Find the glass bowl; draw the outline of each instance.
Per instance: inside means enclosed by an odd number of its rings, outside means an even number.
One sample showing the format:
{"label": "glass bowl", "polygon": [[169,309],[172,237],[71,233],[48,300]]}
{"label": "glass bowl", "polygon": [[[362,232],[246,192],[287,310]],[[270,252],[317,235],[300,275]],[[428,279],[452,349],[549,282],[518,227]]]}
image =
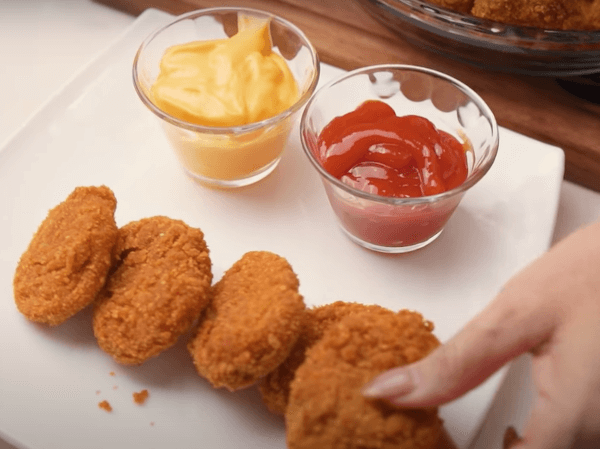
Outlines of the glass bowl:
{"label": "glass bowl", "polygon": [[484,69],[532,75],[561,77],[590,74],[600,72],[600,31],[572,31],[546,30],[532,27],[516,26],[478,18],[446,9],[428,2],[419,0],[354,0],[359,4],[372,16],[411,42],[443,55]]}
{"label": "glass bowl", "polygon": [[[133,80],[135,89],[143,103],[157,116],[180,162],[189,175],[205,185],[224,188],[245,186],[263,179],[277,166],[293,125],[300,111],[315,90],[320,73],[318,56],[315,49],[300,29],[286,20],[268,13],[252,9],[223,7],[198,10],[177,17],[170,23],[152,33],[140,46],[133,63]],[[161,109],[153,99],[150,89],[160,72],[159,64],[166,49],[175,45],[192,42],[227,38],[237,33],[239,21],[256,21],[269,20],[273,51],[281,55],[291,71],[298,85],[299,97],[295,104],[276,116],[257,122],[233,127],[210,127],[191,123],[173,116]]]}
{"label": "glass bowl", "polygon": [[[409,252],[426,246],[438,237],[466,192],[475,186],[490,168],[495,160],[499,143],[497,123],[492,112],[483,100],[467,86],[449,76],[426,68],[395,64],[366,67],[350,72],[332,81],[318,90],[307,104],[300,122],[301,142],[306,155],[321,177],[327,197],[342,229],[352,241],[372,250],[389,253]],[[473,149],[466,152],[468,174],[464,183],[451,190],[431,196],[404,198],[384,197],[356,189],[333,176],[323,168],[319,155],[318,138],[324,127],[334,118],[352,111],[367,100],[380,100],[390,105],[398,116],[418,115],[429,119],[438,129],[449,133],[460,141],[468,140]]]}

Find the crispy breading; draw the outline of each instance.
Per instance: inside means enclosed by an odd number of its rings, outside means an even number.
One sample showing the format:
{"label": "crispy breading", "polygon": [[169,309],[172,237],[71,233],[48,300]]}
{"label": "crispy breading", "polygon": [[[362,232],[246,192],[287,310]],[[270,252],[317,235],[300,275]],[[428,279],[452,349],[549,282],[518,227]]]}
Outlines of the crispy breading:
{"label": "crispy breading", "polygon": [[471,13],[477,17],[515,25],[530,26],[545,29],[561,29],[580,28],[582,16],[582,1],[578,0],[475,0]]}
{"label": "crispy breading", "polygon": [[115,253],[115,265],[105,286],[98,296],[93,315],[93,330],[100,347],[118,362],[124,364],[139,364],[172,346],[180,336],[189,330],[209,303],[212,278],[211,262],[202,231],[189,226],[182,221],[160,216],[156,216],[129,223],[119,230]]}
{"label": "crispy breading", "polygon": [[469,13],[473,5],[474,0],[430,0],[430,2],[440,6],[460,12],[465,13]]}
{"label": "crispy breading", "polygon": [[590,30],[600,30],[600,0],[592,0],[588,1],[582,0],[582,22],[581,29]]}
{"label": "crispy breading", "polygon": [[274,369],[286,359],[298,337],[305,305],[302,297],[298,292],[299,282],[289,263],[282,257],[266,251],[248,252],[229,269],[213,288],[213,299],[194,336],[189,343],[188,348],[199,374],[207,379],[214,387],[225,387],[232,391],[251,385]]}
{"label": "crispy breading", "polygon": [[404,410],[394,407],[387,402],[367,399],[361,394],[361,388],[376,376],[387,369],[412,363],[428,354],[440,344],[431,331],[433,327],[419,313],[407,311],[393,312],[383,308],[371,308],[363,311],[350,314],[328,328],[321,339],[307,351],[305,361],[298,369],[291,385],[290,399],[286,412],[287,444],[289,449],[338,448],[351,449],[386,448],[419,449],[434,449],[442,434],[442,424],[436,409]]}
{"label": "crispy breading", "polygon": [[106,185],[98,187],[77,187],[66,200],[51,210],[36,232],[27,249],[21,257],[13,279],[14,297],[18,310],[30,320],[51,325],[61,324],[92,302],[104,283],[111,264],[111,253],[117,237],[117,227],[114,217],[117,202],[113,193]]}
{"label": "crispy breading", "polygon": [[298,339],[290,354],[284,362],[260,381],[259,387],[264,403],[273,413],[284,414],[288,402],[290,386],[297,369],[304,361],[306,350],[316,343],[320,339],[327,328],[349,314],[355,312],[378,306],[371,306],[355,303],[338,301],[333,303],[308,309],[304,313]]}

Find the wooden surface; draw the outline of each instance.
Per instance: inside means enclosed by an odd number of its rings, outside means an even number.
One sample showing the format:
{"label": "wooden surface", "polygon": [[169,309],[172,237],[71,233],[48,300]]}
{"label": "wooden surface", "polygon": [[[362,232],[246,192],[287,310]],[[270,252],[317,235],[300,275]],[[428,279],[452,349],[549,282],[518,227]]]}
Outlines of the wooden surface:
{"label": "wooden surface", "polygon": [[520,76],[491,72],[469,66],[426,51],[409,43],[367,15],[360,6],[349,0],[242,0],[95,0],[135,15],[151,7],[175,14],[208,7],[242,5],[272,12],[294,23],[302,29],[317,49],[321,60],[326,63],[348,70],[367,65],[386,63],[402,63],[424,66],[444,72],[461,80],[475,90],[488,104],[494,113],[500,125],[542,141],[559,146],[565,150],[566,160],[565,178],[578,184],[600,191],[600,105],[577,97],[567,92],[553,78]]}

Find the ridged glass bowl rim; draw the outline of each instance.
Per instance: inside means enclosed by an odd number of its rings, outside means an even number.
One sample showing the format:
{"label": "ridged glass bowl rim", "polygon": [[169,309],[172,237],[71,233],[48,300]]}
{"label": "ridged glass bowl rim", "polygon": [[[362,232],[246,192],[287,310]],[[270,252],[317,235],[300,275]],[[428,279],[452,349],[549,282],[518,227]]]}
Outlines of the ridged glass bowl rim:
{"label": "ridged glass bowl rim", "polygon": [[[508,24],[487,19],[483,19],[448,9],[430,2],[419,0],[358,0],[359,4],[365,1],[378,5],[383,9],[390,11],[395,16],[418,24],[422,27],[428,29],[434,27],[441,31],[448,32],[484,44],[496,46],[518,46],[527,51],[536,52],[564,52],[580,50],[581,45],[594,45],[592,49],[583,49],[582,51],[600,52],[600,30],[556,30]],[[560,45],[561,48],[551,48],[552,45]],[[425,16],[430,20],[424,21]],[[535,45],[542,45],[537,49]],[[397,9],[404,7],[406,10]]]}
{"label": "ridged glass bowl rim", "polygon": [[[494,115],[489,107],[477,93],[463,83],[448,75],[434,70],[418,66],[399,64],[383,64],[364,67],[351,71],[332,80],[317,90],[307,104],[303,112],[300,123],[300,136],[303,149],[309,160],[323,178],[347,193],[364,199],[389,205],[408,206],[413,205],[435,203],[465,192],[472,187],[489,171],[496,157],[499,143],[498,126]],[[410,71],[423,73],[446,80],[463,92],[474,102],[491,125],[491,135],[489,140],[490,151],[485,157],[475,164],[473,169],[462,184],[450,190],[434,195],[420,197],[400,198],[387,197],[373,194],[356,189],[336,178],[324,169],[312,152],[306,136],[309,118],[313,107],[321,94],[333,86],[359,75],[374,73],[383,71]]]}
{"label": "ridged glass bowl rim", "polygon": [[[247,133],[275,125],[290,116],[303,107],[315,91],[320,75],[320,62],[316,49],[302,31],[292,23],[274,14],[253,8],[223,7],[215,7],[192,11],[178,16],[172,21],[154,31],[142,42],[135,55],[133,63],[133,81],[136,92],[144,104],[158,117],[178,127],[203,134],[224,135]],[[256,17],[269,18],[283,25],[298,35],[309,50],[313,67],[313,76],[309,85],[303,95],[289,108],[277,115],[261,121],[238,126],[226,127],[212,127],[195,124],[182,120],[167,113],[154,104],[140,84],[138,67],[142,54],[147,47],[156,37],[169,28],[183,21],[212,15],[218,13],[244,13]]]}

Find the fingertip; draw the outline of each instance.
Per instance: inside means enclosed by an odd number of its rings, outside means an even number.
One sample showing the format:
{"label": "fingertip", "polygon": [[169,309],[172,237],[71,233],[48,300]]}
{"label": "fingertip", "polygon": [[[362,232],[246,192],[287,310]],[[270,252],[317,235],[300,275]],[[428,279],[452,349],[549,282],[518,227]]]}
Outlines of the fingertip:
{"label": "fingertip", "polygon": [[383,398],[398,397],[412,392],[415,388],[415,383],[414,378],[409,368],[394,368],[383,373],[366,384],[362,389],[362,393],[365,397],[372,398]]}

